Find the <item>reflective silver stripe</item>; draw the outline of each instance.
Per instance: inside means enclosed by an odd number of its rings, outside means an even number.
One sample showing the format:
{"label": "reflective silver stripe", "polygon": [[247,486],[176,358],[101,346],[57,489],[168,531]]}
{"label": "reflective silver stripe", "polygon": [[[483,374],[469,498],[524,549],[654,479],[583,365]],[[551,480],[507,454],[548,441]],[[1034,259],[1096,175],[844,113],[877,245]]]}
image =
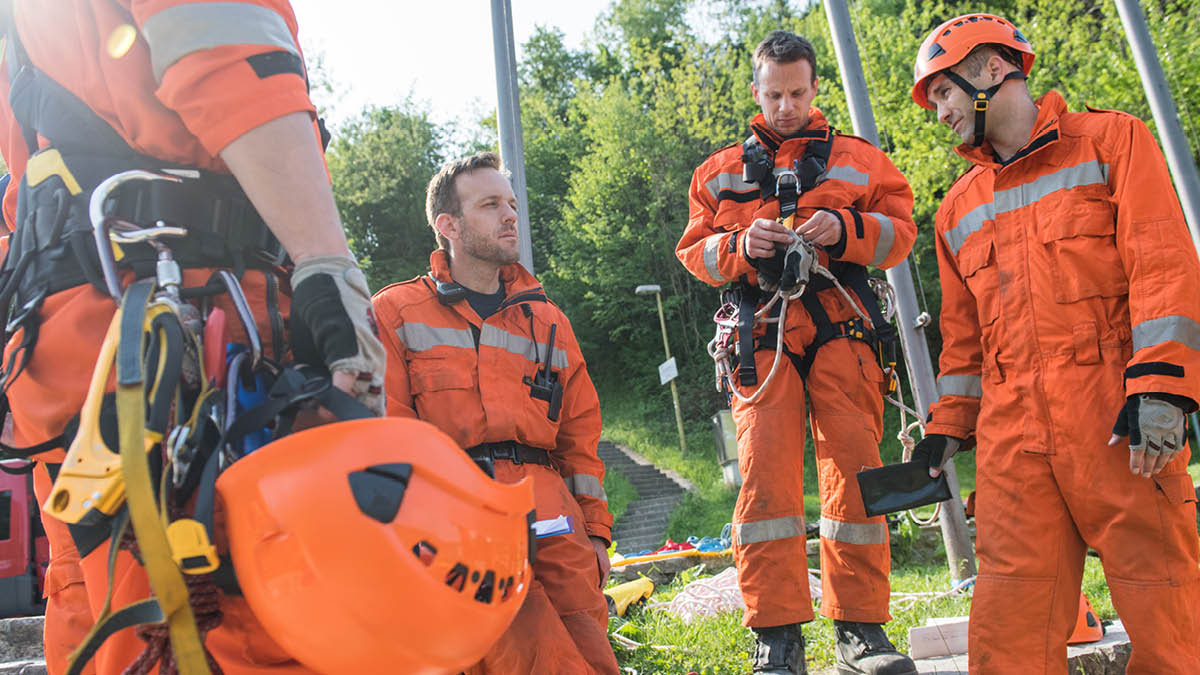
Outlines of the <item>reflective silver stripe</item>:
{"label": "reflective silver stripe", "polygon": [[563,478],[570,492],[576,496],[587,496],[607,501],[607,497],[600,480],[595,476],[587,474],[574,474]]}
{"label": "reflective silver stripe", "polygon": [[706,183],[706,187],[713,199],[718,201],[720,191],[727,190],[744,193],[744,192],[759,191],[759,186],[755,183],[748,183],[743,181],[741,173],[722,173],[717,175]]}
{"label": "reflective silver stripe", "polygon": [[164,9],[149,17],[142,26],[142,34],[149,47],[155,79],[160,83],[166,69],[190,53],[229,45],[249,45],[273,47],[287,51],[298,56],[299,52],[286,22],[282,16],[269,8],[242,2],[193,2]]}
{"label": "reflective silver stripe", "polygon": [[889,217],[881,213],[875,212],[869,212],[868,215],[872,216],[879,222],[880,228],[880,234],[875,249],[874,257],[872,261],[872,265],[880,265],[885,261],[893,246],[895,237],[895,231],[893,222]]}
{"label": "reflective silver stripe", "polygon": [[1109,166],[1093,160],[1071,167],[1067,167],[1045,175],[1022,185],[995,192],[996,213],[1004,213],[1031,205],[1048,195],[1056,191],[1094,184],[1107,184]]}
{"label": "reflective silver stripe", "polygon": [[839,180],[860,186],[865,186],[869,184],[869,174],[862,172],[851,166],[845,165],[829,167],[818,179],[818,184],[827,180]]}
{"label": "reflective silver stripe", "polygon": [[[515,355],[522,356],[531,362],[544,362],[548,349],[546,343],[536,343],[536,352],[534,341],[524,336],[513,334],[488,324],[483,324],[480,336],[480,346],[488,346],[503,349]],[[556,345],[553,357],[552,367],[560,369],[564,369],[568,367],[567,353]]]}
{"label": "reflective silver stripe", "polygon": [[440,346],[474,349],[475,345],[470,329],[459,329],[435,327],[420,323],[405,323],[395,330],[398,337],[408,350],[416,352],[425,351]]}
{"label": "reflective silver stripe", "polygon": [[937,378],[939,396],[945,396],[949,395],[976,398],[982,398],[981,376],[977,375],[942,375]]}
{"label": "reflective silver stripe", "polygon": [[1134,326],[1132,331],[1133,349],[1135,353],[1143,348],[1150,347],[1170,341],[1178,342],[1193,350],[1200,351],[1200,323],[1187,317],[1177,315],[1173,315],[1144,321]]}
{"label": "reflective silver stripe", "polygon": [[721,273],[718,267],[719,252],[720,248],[723,244],[722,240],[725,234],[715,234],[708,237],[705,242],[704,251],[704,261],[706,269],[709,274],[715,281],[723,283],[728,281]]}
{"label": "reflective silver stripe", "polygon": [[946,232],[944,236],[951,251],[955,256],[969,235],[980,230],[984,221],[995,220],[995,212],[993,203],[989,202],[977,206],[962,217],[955,226]]}
{"label": "reflective silver stripe", "polygon": [[885,523],[851,523],[831,520],[823,515],[820,521],[820,537],[848,544],[863,545],[878,545],[887,543],[887,532]]}
{"label": "reflective silver stripe", "polygon": [[805,527],[803,515],[799,515],[742,523],[735,523],[733,528],[736,541],[740,545],[745,545],[796,537],[805,538]]}

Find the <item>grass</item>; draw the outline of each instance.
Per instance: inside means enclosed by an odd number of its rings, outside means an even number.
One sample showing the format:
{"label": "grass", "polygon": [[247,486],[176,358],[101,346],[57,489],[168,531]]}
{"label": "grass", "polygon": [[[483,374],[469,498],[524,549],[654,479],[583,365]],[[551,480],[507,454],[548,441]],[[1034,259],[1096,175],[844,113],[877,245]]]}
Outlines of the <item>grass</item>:
{"label": "grass", "polygon": [[610,512],[613,516],[614,522],[624,514],[629,504],[638,499],[638,492],[631,482],[621,474],[615,471],[606,471],[603,483],[603,488],[607,497]]}

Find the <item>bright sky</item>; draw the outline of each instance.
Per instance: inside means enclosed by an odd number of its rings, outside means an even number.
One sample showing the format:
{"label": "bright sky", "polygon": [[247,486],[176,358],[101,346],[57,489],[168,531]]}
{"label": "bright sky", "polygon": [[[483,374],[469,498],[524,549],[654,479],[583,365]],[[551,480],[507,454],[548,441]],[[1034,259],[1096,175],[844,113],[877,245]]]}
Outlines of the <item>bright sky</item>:
{"label": "bright sky", "polygon": [[[415,2],[410,0],[291,0],[299,25],[301,44],[310,60],[315,53],[323,55],[325,69],[337,88],[339,96],[333,101],[317,99],[318,105],[325,105],[334,124],[359,112],[366,104],[389,105],[400,102],[411,92],[417,101],[430,102],[435,124],[468,118],[496,107],[496,88],[490,0],[439,0]],[[556,27],[563,31],[569,48],[578,48],[593,29],[597,16],[609,5],[609,0],[511,0],[514,36],[518,61],[521,57],[520,47],[533,33],[536,26]]]}

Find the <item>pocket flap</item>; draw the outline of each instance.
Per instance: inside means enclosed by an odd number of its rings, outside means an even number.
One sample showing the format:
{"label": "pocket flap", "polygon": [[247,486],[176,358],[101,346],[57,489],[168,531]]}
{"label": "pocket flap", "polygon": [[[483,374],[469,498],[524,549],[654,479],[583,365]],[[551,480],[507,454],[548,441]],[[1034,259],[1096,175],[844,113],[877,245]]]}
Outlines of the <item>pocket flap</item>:
{"label": "pocket flap", "polygon": [[1084,201],[1076,201],[1070,204],[1066,212],[1060,213],[1051,218],[1046,218],[1039,222],[1040,235],[1043,243],[1081,236],[1105,237],[1115,235],[1115,220],[1110,202],[1102,199],[1091,199]]}
{"label": "pocket flap", "polygon": [[410,362],[410,378],[411,394],[415,396],[426,392],[453,389],[467,389],[473,387],[473,378],[470,371],[459,366],[455,367],[451,364],[447,363],[447,359],[418,359]]}
{"label": "pocket flap", "polygon": [[1194,486],[1190,475],[1186,473],[1156,476],[1152,478],[1158,487],[1164,494],[1169,503],[1176,505],[1197,501],[1196,487]]}
{"label": "pocket flap", "polygon": [[967,239],[961,248],[957,257],[960,270],[964,278],[971,276],[980,269],[986,266],[990,260],[994,260],[994,241],[988,237],[977,234]]}

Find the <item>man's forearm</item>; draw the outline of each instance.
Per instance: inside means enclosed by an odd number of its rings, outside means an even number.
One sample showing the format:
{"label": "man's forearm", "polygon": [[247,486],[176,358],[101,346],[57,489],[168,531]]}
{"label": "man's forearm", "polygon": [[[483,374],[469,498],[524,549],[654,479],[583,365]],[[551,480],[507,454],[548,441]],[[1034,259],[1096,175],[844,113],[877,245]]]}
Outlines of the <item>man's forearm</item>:
{"label": "man's forearm", "polygon": [[249,131],[231,142],[220,154],[269,227],[295,262],[321,255],[350,255],[337,211],[325,166],[315,138],[311,118],[306,112],[296,112],[276,119]]}

